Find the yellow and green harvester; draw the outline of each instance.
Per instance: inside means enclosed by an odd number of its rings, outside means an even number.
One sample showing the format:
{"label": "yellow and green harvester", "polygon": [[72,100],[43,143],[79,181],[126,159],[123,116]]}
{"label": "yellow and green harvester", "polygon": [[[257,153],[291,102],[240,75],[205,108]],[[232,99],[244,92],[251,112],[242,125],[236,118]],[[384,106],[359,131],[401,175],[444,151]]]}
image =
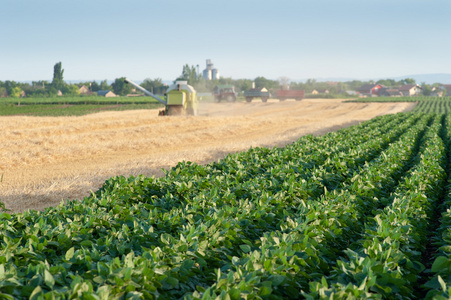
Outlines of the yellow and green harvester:
{"label": "yellow and green harvester", "polygon": [[187,81],[177,81],[169,87],[164,95],[165,99],[163,99],[157,96],[140,86],[134,82],[127,78],[125,82],[130,84],[147,95],[155,99],[164,105],[165,105],[165,110],[159,113],[162,115],[197,115],[198,103],[195,89],[191,86],[187,84]]}

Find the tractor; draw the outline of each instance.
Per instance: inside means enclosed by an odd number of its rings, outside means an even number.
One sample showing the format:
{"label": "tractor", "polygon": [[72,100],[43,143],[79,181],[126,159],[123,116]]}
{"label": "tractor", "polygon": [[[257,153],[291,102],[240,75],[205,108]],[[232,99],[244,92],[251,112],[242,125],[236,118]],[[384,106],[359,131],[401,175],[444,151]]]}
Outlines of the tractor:
{"label": "tractor", "polygon": [[236,94],[235,89],[233,85],[217,85],[214,89],[213,93],[216,102],[222,102],[220,101],[225,100],[228,102],[235,102],[236,100]]}

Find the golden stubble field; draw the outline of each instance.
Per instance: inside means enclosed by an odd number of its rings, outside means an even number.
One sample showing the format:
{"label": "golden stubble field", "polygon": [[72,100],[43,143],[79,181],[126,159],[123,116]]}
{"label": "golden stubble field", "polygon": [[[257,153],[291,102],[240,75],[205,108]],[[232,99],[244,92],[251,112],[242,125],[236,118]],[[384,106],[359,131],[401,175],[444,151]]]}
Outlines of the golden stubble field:
{"label": "golden stubble field", "polygon": [[81,199],[99,188],[106,179],[118,175],[128,176],[133,175],[162,176],[162,169],[167,169],[184,160],[203,164],[221,159],[228,153],[247,150],[251,147],[266,146],[282,146],[293,141],[306,134],[320,134],[358,123],[380,115],[408,111],[414,107],[415,103],[348,103],[335,99],[307,99],[299,102],[293,101],[279,102],[275,100],[264,103],[257,101],[250,103],[209,103],[200,105],[198,117],[158,117],[158,110],[138,110],[118,112],[104,112],[78,117],[38,117],[18,116],[0,117],[0,199],[12,212],[20,212],[29,209],[41,210],[49,206],[54,206],[67,199]]}

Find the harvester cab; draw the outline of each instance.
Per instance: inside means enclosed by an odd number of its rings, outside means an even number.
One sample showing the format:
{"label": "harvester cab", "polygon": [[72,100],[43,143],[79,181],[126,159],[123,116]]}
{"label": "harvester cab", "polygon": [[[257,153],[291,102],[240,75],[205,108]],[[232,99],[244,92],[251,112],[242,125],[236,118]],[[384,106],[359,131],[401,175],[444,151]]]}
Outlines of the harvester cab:
{"label": "harvester cab", "polygon": [[162,115],[197,115],[198,103],[196,92],[193,87],[187,84],[187,81],[178,81],[174,84],[169,87],[165,94],[165,99],[160,98],[132,81],[126,78],[125,82],[130,84],[147,95],[155,99],[164,105],[165,105],[165,109],[159,113]]}

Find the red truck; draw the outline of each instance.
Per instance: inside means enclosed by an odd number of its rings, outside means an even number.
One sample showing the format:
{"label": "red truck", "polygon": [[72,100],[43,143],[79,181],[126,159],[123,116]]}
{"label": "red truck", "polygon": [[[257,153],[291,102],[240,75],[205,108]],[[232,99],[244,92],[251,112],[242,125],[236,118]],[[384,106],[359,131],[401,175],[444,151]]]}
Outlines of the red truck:
{"label": "red truck", "polygon": [[304,98],[304,94],[305,94],[303,90],[277,90],[276,93],[276,97],[274,97],[280,100],[281,101],[285,101],[283,100],[290,99],[301,100]]}

